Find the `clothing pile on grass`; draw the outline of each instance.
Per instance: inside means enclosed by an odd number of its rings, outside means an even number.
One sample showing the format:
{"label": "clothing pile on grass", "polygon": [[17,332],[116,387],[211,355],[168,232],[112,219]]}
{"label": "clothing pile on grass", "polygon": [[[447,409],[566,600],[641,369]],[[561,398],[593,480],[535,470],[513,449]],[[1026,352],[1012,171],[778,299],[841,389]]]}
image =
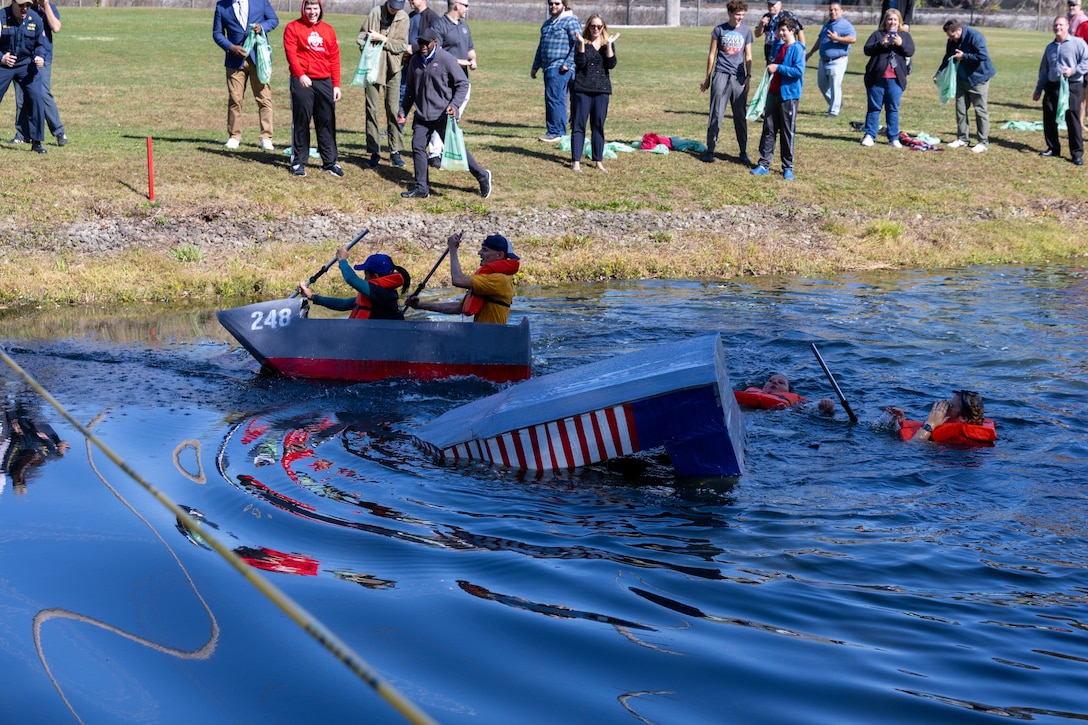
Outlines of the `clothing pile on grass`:
{"label": "clothing pile on grass", "polygon": [[639,147],[650,152],[666,155],[671,151],[702,153],[707,150],[705,144],[698,141],[674,136],[669,137],[650,132],[644,135]]}

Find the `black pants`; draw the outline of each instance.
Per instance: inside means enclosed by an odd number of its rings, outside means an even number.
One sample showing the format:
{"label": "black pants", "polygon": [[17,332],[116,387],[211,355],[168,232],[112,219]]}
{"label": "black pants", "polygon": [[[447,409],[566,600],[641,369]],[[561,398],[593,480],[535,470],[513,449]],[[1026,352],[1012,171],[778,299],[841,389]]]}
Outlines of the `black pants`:
{"label": "black pants", "polygon": [[[1069,103],[1065,118],[1067,126],[1071,156],[1074,160],[1083,158],[1083,130],[1079,117],[1079,113],[1084,93],[1084,84],[1082,80],[1069,80]],[[1060,155],[1060,140],[1058,128],[1057,109],[1060,82],[1046,83],[1043,95],[1042,104],[1045,141],[1048,149],[1056,155]]]}
{"label": "black pants", "polygon": [[573,93],[572,98],[571,145],[572,161],[580,161],[584,153],[587,119],[590,124],[592,161],[602,162],[605,141],[604,128],[610,96],[606,93],[591,94]]}
{"label": "black pants", "polygon": [[[429,193],[429,170],[427,152],[427,146],[431,133],[437,133],[444,143],[447,120],[447,116],[443,114],[438,118],[430,121],[422,119],[417,112],[413,117],[412,145],[413,159],[413,166],[416,188],[421,191]],[[470,173],[479,181],[483,171],[466,147],[466,155]]]}
{"label": "black pants", "polygon": [[764,124],[759,148],[760,152],[759,165],[769,168],[773,158],[777,135],[781,138],[781,156],[783,170],[792,169],[794,158],[794,138],[798,103],[798,99],[784,100],[776,93],[768,93],[764,110]]}
{"label": "black pants", "polygon": [[316,133],[318,148],[324,166],[329,166],[337,162],[335,105],[331,78],[313,79],[310,88],[304,88],[297,77],[291,76],[290,81],[290,92],[292,116],[292,132],[291,165],[306,165],[310,147],[310,125],[312,120]]}

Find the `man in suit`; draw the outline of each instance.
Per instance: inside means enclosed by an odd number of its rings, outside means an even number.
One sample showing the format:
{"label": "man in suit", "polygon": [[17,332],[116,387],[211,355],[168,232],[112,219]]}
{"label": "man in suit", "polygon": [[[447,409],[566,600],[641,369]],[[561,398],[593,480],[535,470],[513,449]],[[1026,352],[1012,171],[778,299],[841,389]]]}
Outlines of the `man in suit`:
{"label": "man in suit", "polygon": [[250,28],[267,33],[278,26],[279,19],[268,0],[218,0],[213,25],[213,39],[225,52],[225,63],[228,94],[227,119],[228,137],[226,149],[237,149],[240,144],[242,130],[241,121],[241,108],[247,82],[251,85],[254,98],[258,106],[260,127],[260,148],[272,152],[273,118],[271,90],[270,85],[260,81],[257,74],[255,48],[247,54],[242,45]]}

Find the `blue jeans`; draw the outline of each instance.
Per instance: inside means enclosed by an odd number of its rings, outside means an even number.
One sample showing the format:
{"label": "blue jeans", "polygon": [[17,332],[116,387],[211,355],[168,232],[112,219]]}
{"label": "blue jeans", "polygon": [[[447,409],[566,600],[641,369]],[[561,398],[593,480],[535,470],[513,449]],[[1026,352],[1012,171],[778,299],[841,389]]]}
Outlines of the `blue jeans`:
{"label": "blue jeans", "polygon": [[[55,100],[51,92],[51,61],[46,61],[43,67],[38,69],[37,73],[40,79],[42,103],[44,111],[44,119],[54,136],[64,135],[64,129]],[[15,83],[16,115],[16,132],[14,138],[24,140],[32,137],[30,131],[31,119],[28,107],[24,108],[22,87]],[[41,135],[44,140],[44,131]]]}
{"label": "blue jeans", "polygon": [[820,60],[818,67],[817,80],[818,87],[828,104],[828,114],[833,115],[838,115],[840,111],[842,102],[842,83],[847,69],[848,55],[829,61]]}
{"label": "blue jeans", "polygon": [[866,135],[876,138],[879,126],[879,121],[881,109],[885,110],[887,130],[887,136],[889,140],[897,139],[899,134],[899,105],[903,92],[896,79],[883,78],[867,90],[867,111],[864,130]]}
{"label": "blue jeans", "polygon": [[569,86],[574,74],[573,68],[569,68],[565,73],[560,71],[559,65],[544,69],[545,110],[546,114],[546,129],[548,135],[561,136],[566,134],[568,117],[567,108],[569,92]]}

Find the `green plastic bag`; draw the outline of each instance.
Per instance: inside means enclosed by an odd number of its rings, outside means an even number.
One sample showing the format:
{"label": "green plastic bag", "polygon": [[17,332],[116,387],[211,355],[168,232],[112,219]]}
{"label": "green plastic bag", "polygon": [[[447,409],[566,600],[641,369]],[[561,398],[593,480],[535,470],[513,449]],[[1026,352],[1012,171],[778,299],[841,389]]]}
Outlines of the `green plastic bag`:
{"label": "green plastic bag", "polygon": [[366,43],[363,49],[352,81],[352,85],[365,87],[373,85],[378,81],[379,65],[382,61],[382,53],[385,45],[384,41],[376,43]]}
{"label": "green plastic bag", "polygon": [[757,89],[755,94],[749,104],[746,116],[747,120],[757,120],[763,113],[766,101],[767,93],[770,84],[771,76],[769,72],[765,71],[764,75]]}
{"label": "green plastic bag", "polygon": [[258,33],[251,27],[248,31],[242,46],[247,55],[256,47],[256,68],[258,80],[266,84],[270,82],[272,71],[272,57],[270,45],[263,29]]}
{"label": "green plastic bag", "polygon": [[1060,76],[1059,86],[1059,90],[1056,114],[1057,123],[1059,130],[1067,130],[1066,115],[1069,109],[1069,82],[1067,76]]}
{"label": "green plastic bag", "polygon": [[453,116],[447,116],[447,122],[444,140],[444,146],[440,169],[450,171],[468,171],[469,169],[464,139],[462,132]]}
{"label": "green plastic bag", "polygon": [[939,99],[942,104],[946,104],[955,99],[957,91],[957,61],[950,60],[941,71],[937,74],[936,83]]}

